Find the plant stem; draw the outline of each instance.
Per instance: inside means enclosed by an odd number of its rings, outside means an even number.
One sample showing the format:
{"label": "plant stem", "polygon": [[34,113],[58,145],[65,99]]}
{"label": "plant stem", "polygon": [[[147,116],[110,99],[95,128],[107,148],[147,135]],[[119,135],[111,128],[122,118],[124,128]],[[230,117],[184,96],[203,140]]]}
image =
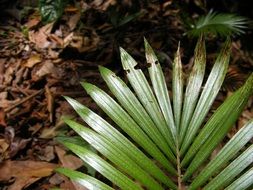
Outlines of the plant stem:
{"label": "plant stem", "polygon": [[177,151],[176,149],[177,155],[177,164],[178,178],[178,190],[183,190],[182,186],[181,171],[180,156],[179,148],[177,144]]}

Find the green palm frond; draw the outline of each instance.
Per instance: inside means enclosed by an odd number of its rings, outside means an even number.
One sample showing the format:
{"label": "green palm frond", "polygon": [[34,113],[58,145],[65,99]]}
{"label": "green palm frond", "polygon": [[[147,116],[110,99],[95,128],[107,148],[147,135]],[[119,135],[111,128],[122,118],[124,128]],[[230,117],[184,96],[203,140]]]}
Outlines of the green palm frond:
{"label": "green palm frond", "polygon": [[201,16],[186,34],[193,37],[197,37],[204,33],[205,34],[212,34],[216,36],[218,35],[224,37],[235,34],[238,35],[243,34],[245,29],[248,27],[246,26],[248,22],[246,18],[244,17],[233,14],[223,13],[216,13],[211,11],[205,16]]}
{"label": "green palm frond", "polygon": [[[113,98],[101,89],[90,83],[81,83],[84,88],[101,109],[113,120],[114,126],[85,106],[70,97],[65,97],[79,115],[89,127],[85,126],[70,119],[65,119],[65,123],[73,129],[84,141],[88,143],[100,153],[98,154],[90,150],[79,141],[74,141],[70,138],[58,138],[60,142],[77,155],[85,162],[109,180],[118,188],[125,190],[135,190],[148,189],[152,190],[175,189],[184,189],[195,190],[201,188],[213,190],[226,189],[230,190],[235,189],[242,190],[253,186],[253,174],[252,170],[253,156],[253,146],[248,143],[253,138],[253,118],[232,137],[218,153],[210,160],[211,153],[223,139],[235,123],[253,92],[253,73],[248,79],[243,86],[225,100],[209,119],[206,118],[224,80],[228,67],[230,52],[230,41],[227,40],[216,60],[207,80],[203,85],[203,80],[205,72],[206,57],[204,37],[200,36],[195,51],[194,65],[190,74],[184,92],[183,74],[179,47],[175,57],[173,65],[172,90],[172,100],[170,97],[162,70],[154,51],[145,39],[145,49],[147,61],[150,65],[148,69],[151,85],[142,71],[136,68],[137,63],[124,49],[120,49],[123,67],[132,88],[127,87],[126,83],[105,67],[99,67],[101,75],[114,96]],[[71,179],[78,182],[87,188],[107,190],[113,188],[89,175],[67,169],[60,168],[55,171],[65,175]]]}

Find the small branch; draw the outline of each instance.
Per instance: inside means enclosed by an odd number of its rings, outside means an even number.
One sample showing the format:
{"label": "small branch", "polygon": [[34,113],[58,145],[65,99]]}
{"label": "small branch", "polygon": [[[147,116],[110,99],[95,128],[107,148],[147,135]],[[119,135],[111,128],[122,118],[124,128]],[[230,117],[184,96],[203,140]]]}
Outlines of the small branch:
{"label": "small branch", "polygon": [[12,105],[4,110],[6,113],[10,111],[16,107],[20,105],[34,97],[44,91],[44,89],[43,89],[41,90],[40,90],[34,93],[29,96],[28,96],[16,103]]}

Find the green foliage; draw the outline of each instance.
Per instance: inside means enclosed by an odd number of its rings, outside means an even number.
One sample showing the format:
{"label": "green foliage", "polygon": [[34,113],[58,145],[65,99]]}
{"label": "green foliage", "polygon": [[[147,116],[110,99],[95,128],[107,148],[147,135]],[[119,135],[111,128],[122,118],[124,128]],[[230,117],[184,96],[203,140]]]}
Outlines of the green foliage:
{"label": "green foliage", "polygon": [[21,26],[21,29],[22,33],[25,37],[26,38],[28,39],[29,37],[29,28],[26,26]]}
{"label": "green foliage", "polygon": [[39,0],[39,9],[42,19],[43,22],[47,23],[55,21],[61,17],[63,13],[65,7],[67,3],[67,0]]}
{"label": "green foliage", "polygon": [[204,33],[205,34],[211,34],[216,36],[218,35],[224,37],[226,37],[234,34],[239,35],[243,33],[244,33],[244,29],[246,29],[247,19],[243,17],[233,14],[221,13],[217,13],[210,11],[207,15],[203,16],[201,16],[186,34],[192,37],[197,37]]}
{"label": "green foliage", "polygon": [[[65,123],[69,126],[86,142],[96,149],[100,154],[90,150],[77,139],[59,138],[60,142],[77,155],[85,162],[108,179],[120,189],[139,190],[144,188],[153,190],[172,189],[189,189],[193,190],[201,188],[214,190],[225,189],[246,189],[253,184],[252,166],[253,158],[253,145],[247,145],[253,136],[253,118],[236,133],[216,155],[210,161],[210,155],[232,127],[243,110],[253,92],[253,73],[242,87],[224,101],[208,120],[206,117],[224,80],[228,66],[230,54],[230,41],[227,40],[216,60],[214,65],[205,84],[202,84],[205,72],[206,57],[204,37],[200,36],[195,51],[194,65],[186,84],[185,92],[179,47],[175,57],[173,65],[172,88],[172,104],[162,70],[154,51],[145,39],[146,60],[150,65],[148,69],[151,85],[142,71],[136,68],[137,63],[124,49],[120,48],[122,65],[127,74],[128,79],[134,92],[118,77],[111,71],[104,67],[99,67],[101,75],[114,96],[113,98],[99,88],[89,83],[81,83],[84,88],[101,109],[111,118],[115,125],[113,126],[91,110],[70,97],[65,97],[79,115],[90,128],[84,126],[70,119],[64,119]],[[57,171],[80,183],[90,189],[113,189],[107,185],[88,175],[60,167]]]}
{"label": "green foliage", "polygon": [[119,27],[124,25],[138,18],[142,13],[140,12],[134,13],[126,16],[122,15],[121,15],[117,12],[115,12],[111,11],[110,14],[111,14],[110,17],[111,23],[112,23],[114,27]]}

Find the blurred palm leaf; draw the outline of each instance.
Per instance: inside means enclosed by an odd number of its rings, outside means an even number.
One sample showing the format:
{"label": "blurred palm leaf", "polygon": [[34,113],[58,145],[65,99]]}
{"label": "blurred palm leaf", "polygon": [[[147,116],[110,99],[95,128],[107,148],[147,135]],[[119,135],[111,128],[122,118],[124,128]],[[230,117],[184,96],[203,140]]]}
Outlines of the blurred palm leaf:
{"label": "blurred palm leaf", "polygon": [[[209,158],[212,152],[223,139],[235,123],[253,92],[253,73],[248,79],[245,84],[229,97],[223,103],[205,123],[206,117],[224,80],[228,67],[230,51],[230,43],[228,39],[216,60],[202,91],[202,86],[205,70],[206,56],[204,38],[200,37],[195,50],[195,59],[193,68],[184,91],[182,75],[181,57],[178,50],[174,60],[172,86],[173,94],[171,102],[163,73],[157,58],[149,43],[145,40],[146,59],[150,65],[148,69],[152,87],[141,70],[136,68],[137,62],[121,47],[121,59],[128,78],[134,92],[118,77],[111,71],[103,66],[99,68],[101,75],[114,96],[113,98],[99,88],[89,83],[80,83],[98,105],[114,122],[114,126],[106,121],[91,110],[70,97],[66,97],[66,99],[90,128],[84,126],[70,119],[65,119],[66,124],[76,131],[80,136],[101,154],[96,154],[70,138],[59,139],[59,141],[76,154],[85,162],[121,189],[149,189],[153,190],[172,189],[198,189],[202,186],[206,189],[246,189],[253,184],[252,166],[253,158],[253,146],[246,144],[253,138],[253,118],[242,128],[237,133],[218,153],[210,162]],[[60,168],[56,171],[61,173],[91,189],[112,189],[109,186],[88,175],[74,171]]]}
{"label": "blurred palm leaf", "polygon": [[67,0],[39,0],[39,9],[42,20],[45,23],[47,23],[55,21],[61,17],[64,11],[64,9],[67,3]]}
{"label": "blurred palm leaf", "polygon": [[205,16],[201,16],[186,34],[193,37],[197,37],[201,35],[202,33],[207,34],[212,34],[216,36],[218,35],[224,37],[235,34],[238,35],[244,33],[244,29],[246,29],[247,19],[241,16],[238,16],[234,14],[220,13],[216,13],[212,11],[211,11]]}

